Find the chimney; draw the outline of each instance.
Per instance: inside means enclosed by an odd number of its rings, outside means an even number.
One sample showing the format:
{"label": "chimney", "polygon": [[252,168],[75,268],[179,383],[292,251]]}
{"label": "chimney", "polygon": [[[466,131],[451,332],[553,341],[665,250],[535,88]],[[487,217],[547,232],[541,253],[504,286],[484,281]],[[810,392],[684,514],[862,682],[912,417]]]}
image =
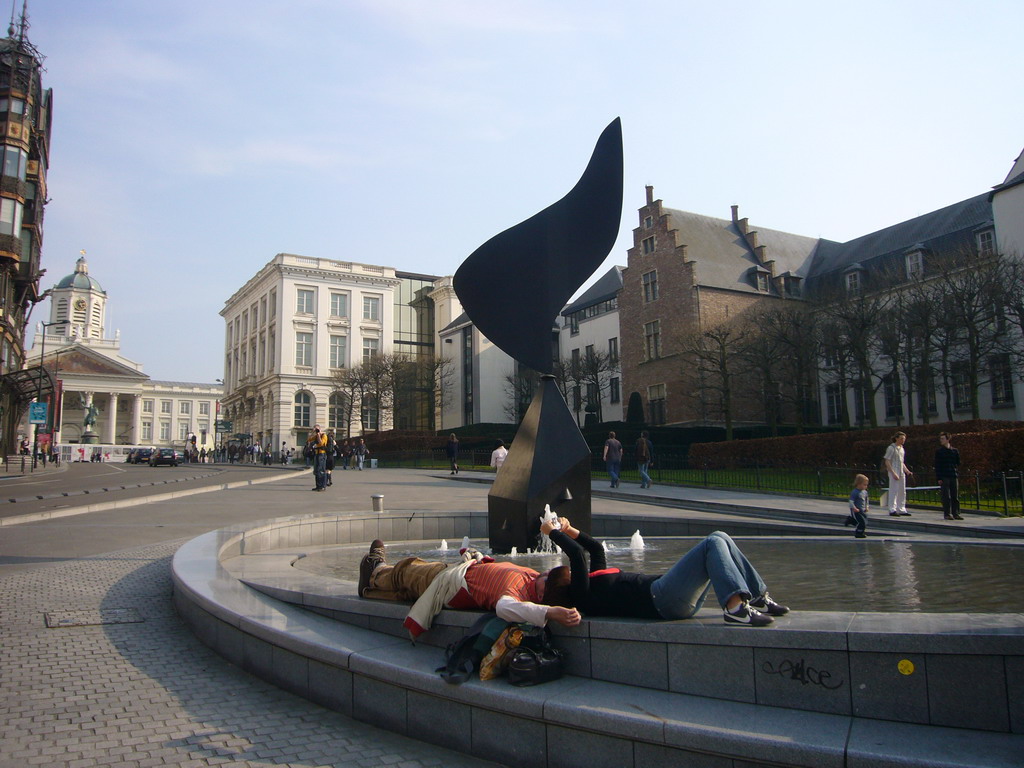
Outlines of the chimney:
{"label": "chimney", "polygon": [[646,185],[646,203],[649,205],[654,202],[654,189],[652,185]]}
{"label": "chimney", "polygon": [[769,269],[772,278],[776,278],[775,265],[775,260],[766,260],[766,246],[761,245],[758,249],[758,258],[761,260],[765,267]]}
{"label": "chimney", "polygon": [[738,222],[738,205],[732,205],[731,208],[732,216],[732,220],[734,223]]}
{"label": "chimney", "polygon": [[757,231],[751,231],[749,232],[745,232],[746,238],[751,249],[757,252],[758,246],[759,248],[758,242]]}
{"label": "chimney", "polygon": [[734,222],[742,235],[746,236],[748,231],[748,218],[745,217]]}

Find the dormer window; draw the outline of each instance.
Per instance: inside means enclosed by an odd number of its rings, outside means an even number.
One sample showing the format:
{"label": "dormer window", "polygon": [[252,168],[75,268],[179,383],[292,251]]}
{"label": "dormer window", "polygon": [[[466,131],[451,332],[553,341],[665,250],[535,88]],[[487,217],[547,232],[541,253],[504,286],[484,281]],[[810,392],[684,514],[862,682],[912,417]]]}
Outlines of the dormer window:
{"label": "dormer window", "polygon": [[845,274],[845,285],[847,293],[854,294],[860,293],[861,289],[861,276],[859,271],[852,271]]}
{"label": "dormer window", "polygon": [[905,256],[906,279],[910,280],[919,280],[923,275],[923,255],[922,251],[913,251]]}
{"label": "dormer window", "polygon": [[801,296],[801,278],[791,275],[786,275],[784,278],[784,288],[787,295],[795,297]]}
{"label": "dormer window", "polygon": [[750,269],[753,273],[753,283],[759,293],[769,293],[770,281],[770,274],[768,270],[761,266],[756,266]]}
{"label": "dormer window", "polygon": [[994,231],[990,229],[977,233],[977,246],[979,256],[989,256],[995,254],[995,246]]}

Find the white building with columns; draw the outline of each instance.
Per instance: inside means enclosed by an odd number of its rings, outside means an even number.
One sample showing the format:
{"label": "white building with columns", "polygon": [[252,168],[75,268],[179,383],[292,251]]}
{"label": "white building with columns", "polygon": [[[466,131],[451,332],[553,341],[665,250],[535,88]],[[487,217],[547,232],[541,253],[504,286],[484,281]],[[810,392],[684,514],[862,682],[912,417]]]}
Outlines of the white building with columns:
{"label": "white building with columns", "polygon": [[215,416],[223,393],[221,385],[185,382],[155,381],[143,372],[142,365],[123,356],[120,351],[120,331],[112,338],[104,338],[107,295],[97,280],[90,276],[86,260],[83,255],[77,262],[74,272],[61,280],[50,291],[50,320],[37,331],[26,365],[35,367],[42,356],[57,385],[58,394],[53,423],[54,443],[66,445],[81,444],[86,431],[85,420],[90,405],[96,409],[95,424],[90,427],[103,450],[116,456],[124,453],[132,446],[184,448],[194,434],[196,449],[215,447]]}

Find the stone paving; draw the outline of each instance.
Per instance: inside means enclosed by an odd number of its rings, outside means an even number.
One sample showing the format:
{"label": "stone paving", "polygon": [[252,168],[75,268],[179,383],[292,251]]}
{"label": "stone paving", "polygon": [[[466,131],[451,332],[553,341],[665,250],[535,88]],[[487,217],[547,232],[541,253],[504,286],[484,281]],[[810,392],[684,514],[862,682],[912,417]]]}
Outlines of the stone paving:
{"label": "stone paving", "polygon": [[[355,766],[494,766],[484,761],[402,737],[347,718],[289,694],[236,668],[201,644],[181,623],[172,608],[169,560],[183,539],[0,575],[0,768],[31,766],[146,768],[150,766]],[[59,614],[74,625],[47,629],[45,614]]]}

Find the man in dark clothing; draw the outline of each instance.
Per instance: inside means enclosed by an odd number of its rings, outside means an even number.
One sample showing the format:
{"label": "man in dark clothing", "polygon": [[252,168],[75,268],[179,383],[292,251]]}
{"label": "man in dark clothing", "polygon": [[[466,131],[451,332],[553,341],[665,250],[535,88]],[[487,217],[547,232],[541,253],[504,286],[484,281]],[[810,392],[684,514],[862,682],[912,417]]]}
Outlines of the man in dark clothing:
{"label": "man in dark clothing", "polygon": [[935,453],[934,468],[937,481],[940,486],[941,501],[945,519],[962,520],[958,495],[958,468],[960,464],[960,456],[958,450],[951,446],[951,435],[947,432],[941,432],[939,437],[940,447]]}
{"label": "man in dark clothing", "polygon": [[[624,572],[616,568],[607,568],[604,547],[585,533],[575,529],[565,517],[558,519],[559,529],[550,521],[545,521],[540,528],[570,558],[569,579],[565,578],[565,565],[548,572],[544,585],[543,601],[553,605],[566,604],[578,608],[583,615],[675,620],[689,618],[698,613],[712,585],[723,610],[724,622],[766,627],[775,620],[771,617],[785,615],[790,609],[771,599],[761,577],[727,534],[716,531],[692,548],[663,577]],[[590,567],[587,567],[584,550],[590,554]]]}

